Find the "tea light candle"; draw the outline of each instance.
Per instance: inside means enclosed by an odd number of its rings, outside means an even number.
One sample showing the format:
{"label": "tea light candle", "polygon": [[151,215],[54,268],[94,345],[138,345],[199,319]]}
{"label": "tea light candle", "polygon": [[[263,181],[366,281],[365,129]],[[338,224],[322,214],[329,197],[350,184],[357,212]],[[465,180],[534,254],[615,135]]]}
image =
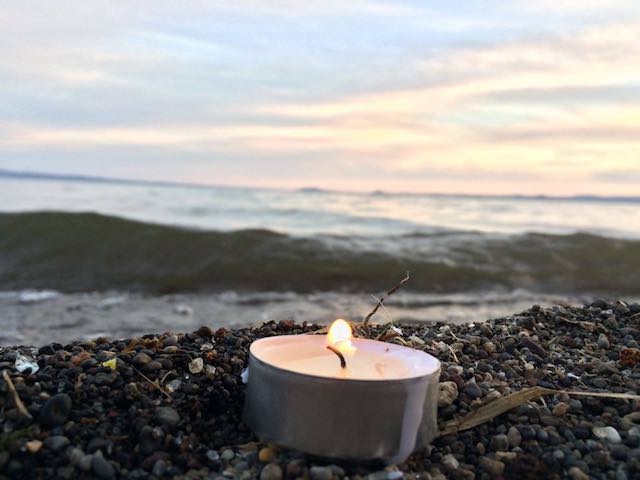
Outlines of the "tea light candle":
{"label": "tea light candle", "polygon": [[351,460],[383,460],[393,462],[403,461],[415,448],[428,444],[435,436],[440,363],[424,352],[394,344],[365,339],[352,338],[350,325],[343,320],[336,320],[327,335],[302,335],[269,337],[254,342],[250,348],[249,375],[245,406],[245,421],[259,437],[314,455]]}

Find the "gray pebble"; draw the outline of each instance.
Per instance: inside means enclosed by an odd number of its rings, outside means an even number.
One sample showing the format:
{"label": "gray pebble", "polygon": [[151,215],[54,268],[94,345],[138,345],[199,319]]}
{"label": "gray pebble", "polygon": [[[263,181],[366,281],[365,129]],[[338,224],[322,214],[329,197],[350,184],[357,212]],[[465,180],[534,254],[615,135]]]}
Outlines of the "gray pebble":
{"label": "gray pebble", "polygon": [[480,398],[482,395],[482,391],[478,384],[474,382],[470,382],[465,385],[463,391],[469,398],[473,399]]}
{"label": "gray pebble", "polygon": [[68,419],[71,412],[72,405],[72,401],[69,395],[65,394],[57,394],[52,397],[44,404],[39,415],[39,423],[45,426],[53,427],[64,424]]}
{"label": "gray pebble", "polygon": [[59,435],[55,435],[49,437],[45,439],[43,443],[45,447],[55,452],[57,452],[61,450],[70,444],[70,440],[67,437]]}
{"label": "gray pebble", "polygon": [[522,436],[518,430],[518,429],[512,426],[508,430],[507,434],[509,445],[513,448],[519,447],[522,441]]}
{"label": "gray pebble", "polygon": [[332,480],[333,476],[333,471],[328,467],[318,466],[314,466],[310,468],[310,476],[311,480]]}
{"label": "gray pebble", "polygon": [[111,463],[104,458],[101,451],[97,451],[92,457],[92,470],[95,475],[100,478],[105,479],[110,479],[115,477],[115,471]]}
{"label": "gray pebble", "polygon": [[509,448],[509,440],[507,435],[503,434],[499,434],[492,437],[490,443],[490,448],[494,451],[507,451]]}
{"label": "gray pebble", "polygon": [[180,417],[178,413],[174,408],[170,407],[159,407],[156,409],[155,416],[156,420],[165,425],[172,427],[176,426],[180,421]]}
{"label": "gray pebble", "polygon": [[597,346],[602,349],[606,349],[610,347],[610,342],[606,335],[603,333],[601,333],[598,338],[597,342]]}
{"label": "gray pebble", "polygon": [[283,473],[281,468],[278,464],[274,463],[268,463],[262,470],[260,474],[260,480],[281,480],[283,477]]}

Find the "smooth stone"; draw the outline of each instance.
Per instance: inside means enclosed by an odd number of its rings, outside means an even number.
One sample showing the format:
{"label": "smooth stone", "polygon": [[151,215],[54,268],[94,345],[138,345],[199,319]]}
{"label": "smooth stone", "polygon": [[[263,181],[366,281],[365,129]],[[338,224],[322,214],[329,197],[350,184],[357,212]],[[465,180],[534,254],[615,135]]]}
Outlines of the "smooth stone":
{"label": "smooth stone", "polygon": [[333,472],[330,467],[316,466],[312,466],[309,472],[311,480],[333,480]]}
{"label": "smooth stone", "polygon": [[490,448],[494,451],[507,451],[509,448],[509,440],[507,435],[503,434],[499,434],[492,437],[490,443]]}
{"label": "smooth stone", "polygon": [[155,414],[155,418],[161,423],[170,427],[174,427],[179,424],[180,420],[180,416],[178,412],[174,408],[170,407],[157,407]]}
{"label": "smooth stone", "polygon": [[607,336],[603,333],[601,333],[598,338],[597,342],[597,346],[602,349],[606,349],[610,347],[610,342]]}
{"label": "smooth stone", "polygon": [[99,451],[92,455],[92,462],[91,467],[94,474],[98,477],[104,479],[110,479],[115,477],[115,471],[111,463],[104,458],[102,453],[103,452]]}
{"label": "smooth stone", "polygon": [[30,441],[26,442],[25,447],[28,452],[34,454],[32,453],[37,453],[42,447],[43,446],[43,442],[39,440],[35,439]]}
{"label": "smooth stone", "polygon": [[208,450],[205,455],[206,455],[207,459],[212,462],[216,462],[220,460],[220,456],[218,452],[215,450]]}
{"label": "smooth stone", "polygon": [[583,471],[579,468],[575,466],[570,468],[569,467],[568,473],[570,477],[574,480],[589,480],[589,476]]}
{"label": "smooth stone", "polygon": [[275,454],[274,450],[268,447],[264,447],[259,451],[258,456],[260,462],[264,463],[273,462],[275,459]]}
{"label": "smooth stone", "polygon": [[45,426],[52,427],[58,426],[64,424],[69,417],[72,407],[72,401],[69,395],[65,394],[57,394],[52,397],[45,403],[40,412],[39,417],[39,423]]}
{"label": "smooth stone", "polygon": [[281,467],[276,463],[268,463],[262,470],[260,474],[260,480],[281,480],[283,477],[283,472]]}
{"label": "smooth stone", "polygon": [[132,362],[137,365],[139,366],[143,366],[151,362],[152,360],[150,356],[142,352],[140,352],[133,358]]}
{"label": "smooth stone", "polygon": [[522,436],[517,428],[512,426],[513,427],[510,427],[507,433],[507,437],[509,442],[509,445],[513,448],[519,447],[522,441]]}
{"label": "smooth stone", "polygon": [[[403,478],[404,476],[403,472],[399,471],[379,471],[368,474],[365,478],[367,480],[398,480]],[[343,477],[338,477],[341,478]]]}
{"label": "smooth stone", "polygon": [[596,437],[605,440],[605,439],[614,444],[621,443],[622,439],[618,431],[614,427],[608,426],[606,427],[593,427],[593,432]]}
{"label": "smooth stone", "polygon": [[559,402],[553,407],[552,414],[557,417],[561,417],[565,415],[568,411],[569,410],[569,406],[565,403],[563,402]]}
{"label": "smooth stone", "polygon": [[469,398],[473,399],[480,398],[482,395],[482,390],[478,384],[474,382],[470,382],[465,385],[463,391]]}
{"label": "smooth stone", "polygon": [[439,389],[438,407],[446,407],[452,404],[458,397],[459,393],[458,388],[456,383],[452,381],[446,381],[440,383]]}
{"label": "smooth stone", "polygon": [[224,461],[228,462],[234,458],[235,456],[235,454],[233,450],[229,449],[225,449],[220,456],[220,458]]}
{"label": "smooth stone", "polygon": [[83,451],[80,449],[76,447],[74,447],[68,452],[68,456],[70,464],[75,467],[79,466],[79,465],[81,461],[85,455]]}
{"label": "smooth stone", "polygon": [[505,468],[505,464],[502,462],[484,456],[480,458],[478,464],[480,469],[485,471],[490,474],[493,478],[501,476],[504,472]]}
{"label": "smooth stone", "polygon": [[444,465],[450,469],[454,470],[459,468],[459,463],[455,456],[451,454],[447,454],[442,457],[441,462]]}
{"label": "smooth stone", "polygon": [[201,373],[204,367],[204,362],[202,358],[199,357],[194,359],[190,362],[188,366],[189,370],[192,374],[196,374]]}
{"label": "smooth stone", "polygon": [[70,444],[70,440],[67,437],[59,435],[55,435],[47,438],[43,442],[45,447],[55,452],[59,451]]}

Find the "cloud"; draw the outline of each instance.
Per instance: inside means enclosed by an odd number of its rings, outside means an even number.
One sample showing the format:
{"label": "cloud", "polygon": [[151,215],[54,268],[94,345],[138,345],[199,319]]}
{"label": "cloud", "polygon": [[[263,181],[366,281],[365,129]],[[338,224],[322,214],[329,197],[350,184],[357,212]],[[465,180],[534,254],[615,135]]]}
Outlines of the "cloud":
{"label": "cloud", "polygon": [[461,190],[471,179],[481,179],[487,190],[512,183],[521,188],[541,188],[583,166],[586,170],[575,175],[585,188],[594,188],[594,182],[614,182],[598,164],[609,158],[621,172],[637,168],[637,140],[640,136],[640,62],[640,12],[619,2],[589,2],[588,9],[558,1],[552,17],[534,3],[468,2],[459,9],[420,2],[330,2],[298,4],[288,1],[199,4],[175,8],[159,3],[153,10],[115,3],[95,22],[95,5],[70,3],[44,4],[37,10],[15,5],[0,12],[0,22],[6,42],[0,42],[2,85],[0,89],[0,166],[46,165],[47,157],[53,170],[98,169],[110,162],[118,175],[177,175],[189,170],[197,178],[205,178],[207,161],[227,182],[260,171],[260,183],[276,184],[281,176],[308,185],[307,171],[333,182],[354,185],[363,181],[416,183],[425,180]]}

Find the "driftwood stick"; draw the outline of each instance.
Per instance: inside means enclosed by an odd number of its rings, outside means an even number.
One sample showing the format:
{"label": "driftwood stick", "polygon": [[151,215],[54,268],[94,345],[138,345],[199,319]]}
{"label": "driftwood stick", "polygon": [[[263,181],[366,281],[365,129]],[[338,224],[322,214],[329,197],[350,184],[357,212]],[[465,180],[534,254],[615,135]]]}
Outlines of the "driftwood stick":
{"label": "driftwood stick", "polygon": [[410,279],[410,272],[407,272],[405,277],[396,285],[388,291],[380,298],[376,304],[373,309],[365,318],[362,324],[362,326],[366,329],[368,325],[370,319],[378,310],[382,306],[384,306],[383,303],[385,300],[399,289]]}
{"label": "driftwood stick", "polygon": [[11,379],[7,370],[2,370],[2,376],[4,380],[11,395],[13,403],[22,416],[30,419],[32,416],[28,411],[21,400],[19,396]]}
{"label": "driftwood stick", "polygon": [[337,349],[332,346],[327,346],[326,348],[334,353],[338,356],[340,360],[340,365],[342,369],[346,368],[346,361],[344,355]]}
{"label": "driftwood stick", "polygon": [[131,365],[132,369],[137,373],[153,387],[158,390],[164,395],[171,401],[173,401],[173,399],[171,395],[164,389],[162,387],[155,383],[151,380],[145,375],[136,368]]}

